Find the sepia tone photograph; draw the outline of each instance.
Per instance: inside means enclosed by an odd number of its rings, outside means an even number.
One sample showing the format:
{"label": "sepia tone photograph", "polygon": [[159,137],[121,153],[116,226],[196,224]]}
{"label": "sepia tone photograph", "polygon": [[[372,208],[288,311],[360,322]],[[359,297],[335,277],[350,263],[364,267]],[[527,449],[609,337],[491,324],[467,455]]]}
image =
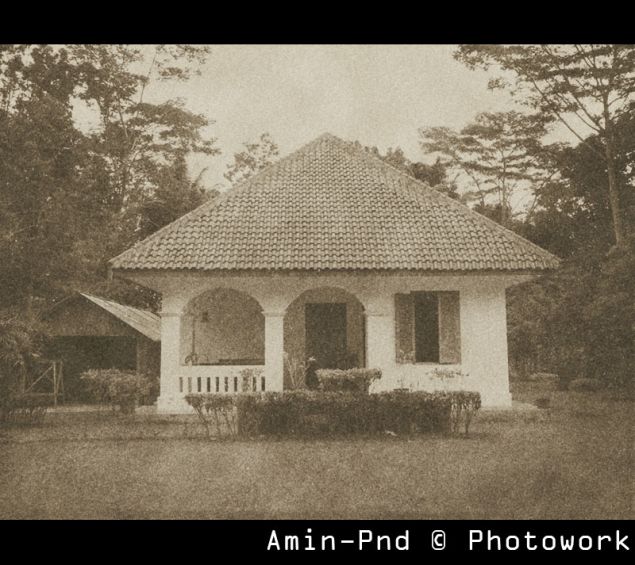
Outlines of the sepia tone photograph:
{"label": "sepia tone photograph", "polygon": [[635,273],[635,45],[623,44],[295,44],[6,44],[0,46],[0,519],[10,520],[629,520],[634,519]]}

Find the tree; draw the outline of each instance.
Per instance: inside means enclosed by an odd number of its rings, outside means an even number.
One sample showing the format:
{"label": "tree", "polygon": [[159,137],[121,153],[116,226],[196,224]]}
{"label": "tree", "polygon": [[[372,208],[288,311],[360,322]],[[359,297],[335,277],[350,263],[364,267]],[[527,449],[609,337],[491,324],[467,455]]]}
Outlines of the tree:
{"label": "tree", "polygon": [[423,152],[442,155],[443,165],[464,175],[468,189],[462,195],[466,202],[477,202],[477,210],[495,218],[502,225],[510,227],[512,220],[514,203],[512,197],[520,193],[530,195],[553,178],[555,171],[553,160],[554,146],[545,146],[540,142],[546,133],[544,121],[514,111],[506,112],[478,114],[474,121],[458,132],[446,127],[423,128],[419,130]]}
{"label": "tree", "polygon": [[498,69],[504,74],[490,81],[490,88],[507,88],[532,108],[555,121],[559,121],[584,144],[588,132],[594,132],[601,146],[593,145],[591,150],[604,160],[608,182],[607,186],[611,212],[614,241],[619,246],[626,244],[628,228],[623,219],[622,192],[617,174],[617,135],[615,124],[622,115],[633,110],[632,104],[635,87],[635,46],[610,44],[592,45],[461,45],[454,56],[471,68]]}
{"label": "tree", "polygon": [[25,377],[34,364],[37,356],[42,346],[42,335],[35,331],[22,321],[13,318],[11,319],[0,319],[0,423],[6,414],[5,410],[10,409],[12,398],[22,391]]}
{"label": "tree", "polygon": [[159,166],[154,173],[159,178],[155,180],[157,187],[152,197],[147,199],[143,204],[141,214],[142,222],[139,228],[141,238],[152,233],[161,227],[175,220],[189,211],[201,205],[204,201],[217,195],[218,191],[209,191],[201,186],[201,180],[202,172],[196,179],[191,180],[188,173],[185,154],[176,157],[174,162],[168,165]]}
{"label": "tree", "polygon": [[84,186],[86,161],[85,140],[73,127],[69,108],[51,96],[40,93],[18,103],[12,114],[1,113],[0,120],[0,261],[3,266],[0,270],[0,285],[3,289],[2,300],[5,304],[20,303],[27,320],[33,319],[35,297],[53,293],[74,270],[73,246],[75,239],[84,234],[87,226],[83,221]]}
{"label": "tree", "polygon": [[[0,275],[7,291],[1,297],[5,306],[22,299],[26,313],[31,311],[34,299],[45,302],[73,288],[102,284],[108,260],[157,228],[200,203],[200,176],[191,182],[185,163],[189,153],[218,154],[214,139],[206,135],[209,120],[186,109],[181,101],[148,101],[148,87],[153,80],[187,80],[207,55],[207,47],[170,45],[144,46],[116,45],[6,45],[0,47],[0,194],[1,200],[0,257],[5,267]],[[73,108],[82,103],[96,116],[97,127],[88,131],[73,120]],[[158,212],[162,202],[172,210]],[[126,285],[119,281],[111,286]]]}
{"label": "tree", "polygon": [[408,175],[453,198],[458,198],[457,187],[455,181],[448,178],[448,172],[444,163],[438,157],[432,165],[422,162],[413,162],[406,156],[400,147],[393,148],[389,147],[383,155],[376,146],[364,146],[356,140],[353,145],[362,149]]}
{"label": "tree", "polygon": [[233,184],[237,184],[244,181],[272,163],[279,154],[279,148],[268,133],[264,133],[254,142],[246,142],[242,145],[246,148],[242,151],[234,154],[234,162],[228,165],[224,177]]}
{"label": "tree", "polygon": [[[525,285],[510,289],[508,300],[508,322],[511,365],[519,372],[527,373],[537,370],[554,371],[566,378],[579,376],[596,377],[608,383],[623,384],[632,383],[635,346],[632,335],[635,324],[635,288],[632,282],[635,275],[635,240],[632,234],[622,246],[614,246],[610,202],[605,187],[608,182],[605,160],[590,148],[599,142],[594,134],[575,147],[564,148],[558,160],[560,172],[558,182],[544,188],[538,195],[537,211],[532,218],[521,226],[520,232],[528,238],[562,257],[564,265],[555,272]],[[616,172],[621,186],[632,186],[635,173],[635,115],[626,112],[616,123],[619,143],[617,147]],[[632,190],[624,194],[624,216],[629,224],[635,219],[635,196]]]}
{"label": "tree", "polygon": [[[537,200],[534,215],[522,228],[522,234],[561,257],[567,257],[582,253],[594,255],[598,252],[607,252],[613,244],[612,216],[607,187],[608,182],[605,159],[591,148],[602,145],[595,135],[591,135],[575,147],[563,147],[557,158],[559,173],[554,182],[545,184],[536,194]],[[632,225],[635,221],[635,172],[635,113],[625,113],[615,124],[618,142],[616,156],[616,173],[620,186],[632,188],[622,193],[623,214],[627,225]]]}

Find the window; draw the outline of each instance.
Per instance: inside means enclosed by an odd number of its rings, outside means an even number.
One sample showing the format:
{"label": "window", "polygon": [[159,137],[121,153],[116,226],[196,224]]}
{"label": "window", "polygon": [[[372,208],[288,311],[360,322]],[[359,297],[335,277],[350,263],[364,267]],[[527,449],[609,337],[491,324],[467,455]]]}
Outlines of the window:
{"label": "window", "polygon": [[433,293],[416,293],[414,296],[414,354],[416,362],[439,362],[439,314],[438,310],[439,304],[438,296]]}
{"label": "window", "polygon": [[460,363],[460,310],[459,293],[451,291],[417,292],[395,295],[396,319],[396,357],[398,363],[435,363],[456,364]]}

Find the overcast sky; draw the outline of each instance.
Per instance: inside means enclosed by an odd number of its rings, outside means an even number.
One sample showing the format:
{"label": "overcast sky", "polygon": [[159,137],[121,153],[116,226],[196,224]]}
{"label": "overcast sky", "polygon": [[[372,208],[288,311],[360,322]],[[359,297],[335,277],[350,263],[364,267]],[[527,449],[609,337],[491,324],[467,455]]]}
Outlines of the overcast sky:
{"label": "overcast sky", "polygon": [[376,145],[382,150],[399,145],[411,159],[421,159],[417,130],[421,126],[462,127],[479,112],[510,109],[511,105],[508,94],[487,90],[487,73],[470,71],[451,57],[455,46],[444,45],[400,46],[362,45],[226,45],[212,46],[210,55],[199,76],[186,83],[172,84],[154,82],[147,93],[152,99],[183,98],[188,108],[215,121],[210,129],[222,151],[222,156],[192,159],[192,173],[196,174],[205,166],[210,167],[204,179],[209,187],[225,181],[222,176],[235,151],[241,150],[242,142],[254,140],[263,132],[269,132],[280,148],[281,155],[285,155],[324,132],[329,132],[348,140],[357,140],[366,145]]}

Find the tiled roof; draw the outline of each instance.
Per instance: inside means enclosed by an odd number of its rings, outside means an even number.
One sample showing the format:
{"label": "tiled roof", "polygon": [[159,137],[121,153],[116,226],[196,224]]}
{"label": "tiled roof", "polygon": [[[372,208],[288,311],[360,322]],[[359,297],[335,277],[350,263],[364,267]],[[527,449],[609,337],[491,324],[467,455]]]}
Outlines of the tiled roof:
{"label": "tiled roof", "polygon": [[543,270],[557,267],[558,259],[546,251],[367,153],[362,149],[329,134],[324,135],[167,226],[112,260],[111,267],[116,270],[289,271],[369,270],[376,271],[510,271]]}
{"label": "tiled roof", "polygon": [[108,312],[148,338],[154,341],[160,341],[161,337],[160,324],[160,317],[152,312],[125,305],[88,294],[79,293],[85,298]]}

